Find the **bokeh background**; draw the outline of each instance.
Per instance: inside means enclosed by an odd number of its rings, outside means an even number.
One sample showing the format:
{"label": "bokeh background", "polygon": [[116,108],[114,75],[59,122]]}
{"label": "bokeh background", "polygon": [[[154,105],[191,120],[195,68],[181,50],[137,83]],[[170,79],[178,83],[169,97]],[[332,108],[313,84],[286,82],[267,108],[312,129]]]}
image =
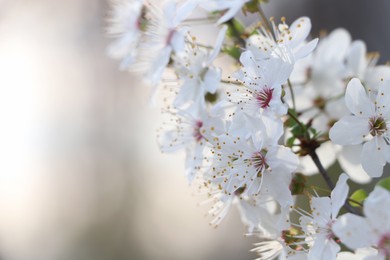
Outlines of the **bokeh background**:
{"label": "bokeh background", "polygon": [[[254,259],[255,255],[248,251],[256,240],[252,238],[244,238],[245,229],[240,223],[238,214],[234,209],[218,229],[213,229],[208,224],[210,218],[205,217],[208,207],[198,205],[201,200],[187,184],[184,176],[182,155],[161,155],[154,137],[161,122],[160,110],[148,106],[149,90],[137,76],[117,70],[119,63],[106,57],[106,48],[110,41],[105,32],[109,3],[104,0],[0,0],[0,242],[0,260],[91,260],[160,259],[165,260],[194,259]],[[314,35],[322,29],[347,28],[355,39],[364,39],[367,43],[369,51],[381,51],[381,62],[386,62],[390,56],[390,33],[387,20],[390,10],[390,2],[385,0],[368,1],[364,0],[272,0],[264,7],[268,16],[286,16],[289,22],[302,15],[311,16]]]}

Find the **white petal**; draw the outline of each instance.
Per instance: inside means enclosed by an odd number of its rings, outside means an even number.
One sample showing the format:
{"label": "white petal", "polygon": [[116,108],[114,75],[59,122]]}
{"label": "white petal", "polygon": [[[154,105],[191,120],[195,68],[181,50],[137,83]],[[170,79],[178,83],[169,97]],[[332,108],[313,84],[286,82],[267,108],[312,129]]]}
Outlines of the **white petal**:
{"label": "white petal", "polygon": [[332,219],[335,219],[337,216],[339,211],[344,204],[348,195],[349,189],[347,182],[348,178],[347,174],[344,173],[340,175],[338,182],[337,182],[335,187],[331,193],[332,213]]}
{"label": "white petal", "polygon": [[369,134],[369,122],[368,118],[362,118],[355,116],[345,116],[336,122],[330,130],[329,135],[330,138],[334,143],[342,145],[354,145],[362,143],[365,136]]}
{"label": "white petal", "polygon": [[246,51],[242,53],[240,57],[240,62],[244,67],[248,75],[249,76],[253,77],[257,77],[260,73],[256,63],[255,64],[253,53],[250,51]]}
{"label": "white petal", "polygon": [[374,230],[380,234],[386,233],[390,231],[390,192],[382,187],[377,186],[368,196],[364,203],[364,213],[368,220],[370,224],[370,226],[374,228]]}
{"label": "white petal", "polygon": [[263,232],[265,231],[272,234],[278,231],[275,228],[275,215],[271,214],[267,209],[261,206],[257,205],[256,206],[251,203],[249,203],[244,199],[240,200],[238,205],[242,222],[248,226],[248,232],[250,233],[259,228],[259,226],[261,227]]}
{"label": "white petal", "polygon": [[173,22],[174,26],[176,26],[188,17],[198,5],[198,1],[194,0],[188,0],[178,8],[175,14],[175,18]]}
{"label": "white petal", "polygon": [[325,243],[325,247],[322,258],[324,260],[329,260],[333,259],[335,260],[336,258],[337,253],[340,251],[340,246],[332,239],[328,239]]}
{"label": "white petal", "polygon": [[262,116],[262,121],[264,128],[263,130],[264,132],[265,137],[262,138],[267,139],[268,139],[267,144],[268,145],[270,145],[277,144],[284,132],[283,125],[282,121],[277,119],[266,116]]}
{"label": "white petal", "polygon": [[390,67],[385,65],[377,65],[379,66],[371,67],[367,68],[364,80],[366,85],[373,89],[373,90],[377,90],[377,86],[390,79]]}
{"label": "white petal", "polygon": [[276,146],[270,147],[267,153],[266,158],[267,162],[272,170],[285,172],[285,174],[288,174],[294,172],[297,168],[299,161],[298,157],[289,148],[282,146],[278,145]]}
{"label": "white petal", "polygon": [[265,171],[263,175],[262,192],[269,194],[283,207],[288,207],[293,204],[293,199],[289,187],[291,180],[291,174],[284,172],[279,172],[273,171],[271,172]]}
{"label": "white petal", "polygon": [[378,90],[377,99],[377,114],[386,118],[390,118],[390,79],[382,84],[381,84]]}
{"label": "white petal", "polygon": [[353,78],[348,84],[347,86],[345,98],[346,102],[346,105],[348,108],[354,115],[359,116],[364,116],[368,117],[374,114],[374,108],[373,104],[367,95],[364,88],[359,79],[355,78]]}
{"label": "white petal", "polygon": [[165,19],[166,23],[170,26],[169,27],[173,26],[173,23],[176,12],[176,1],[172,0],[168,0],[164,2],[163,7],[163,12]]}
{"label": "white petal", "polygon": [[329,197],[313,197],[311,200],[311,208],[313,212],[312,214],[313,216],[313,221],[317,224],[322,227],[326,227],[331,220],[331,209],[332,211],[331,205],[331,201]]}
{"label": "white petal", "polygon": [[361,158],[362,147],[364,147],[361,145],[355,145],[351,146],[343,146],[338,156],[338,160],[342,169],[349,175],[352,181],[363,184],[371,181],[371,178],[362,167],[360,158]]}
{"label": "white petal", "polygon": [[366,68],[367,64],[366,53],[366,46],[364,42],[360,40],[357,40],[353,42],[352,41],[349,51],[347,55],[347,63],[348,67],[352,70],[352,74],[360,78],[364,77],[363,76],[363,73]]}
{"label": "white petal", "polygon": [[193,145],[188,145],[186,148],[186,166],[185,164],[186,169],[185,170],[187,178],[188,183],[191,184],[193,181],[195,177],[199,167],[202,166],[203,156],[202,157],[203,153],[204,146],[197,144],[194,143]]}
{"label": "white petal", "polygon": [[375,138],[370,141],[365,143],[363,146],[361,157],[362,166],[369,176],[374,177],[378,177],[382,176],[383,172],[383,168],[386,163],[386,159],[385,157],[384,150],[387,150],[387,146],[385,142],[384,142],[382,138]]}
{"label": "white petal", "polygon": [[216,58],[217,56],[220,52],[227,29],[227,26],[223,26],[220,30],[218,34],[218,36],[213,50],[208,59],[207,64],[211,64]]}
{"label": "white petal", "polygon": [[296,60],[304,58],[309,55],[309,54],[313,52],[313,51],[317,46],[318,42],[318,38],[317,38],[313,40],[299,48],[294,54]]}
{"label": "white petal", "polygon": [[184,50],[185,42],[185,34],[186,30],[182,28],[180,31],[174,31],[169,43],[172,47],[175,53],[179,53],[183,51]]}
{"label": "white petal", "polygon": [[[324,38],[320,41],[315,54],[316,59],[319,63],[326,64],[334,64],[334,63],[338,64],[345,59],[345,55],[350,45],[351,37],[348,31],[341,28],[339,28],[332,31],[328,36]],[[322,64],[321,68],[324,66]]]}
{"label": "white petal", "polygon": [[172,49],[169,45],[168,47],[163,48],[158,56],[151,65],[151,67],[149,71],[149,76],[148,74],[147,79],[151,84],[155,86],[156,85],[160,82],[162,75],[166,67],[169,62],[170,56]]}
{"label": "white petal", "polygon": [[[230,4],[229,9],[218,21],[218,22],[216,23],[221,24],[231,19],[240,9],[245,3],[249,1],[250,0],[244,0],[240,1],[234,1],[234,4]],[[231,0],[230,2],[232,2]]]}
{"label": "white petal", "polygon": [[265,84],[270,87],[280,87],[280,85],[286,83],[293,69],[294,64],[288,61],[282,59],[278,57],[272,57],[269,59],[261,60],[255,65],[257,69],[260,65],[260,73],[256,74],[256,76],[262,76]]}
{"label": "white petal", "polygon": [[339,218],[332,226],[332,230],[337,237],[347,246],[352,249],[357,249],[363,247],[367,247],[372,245],[375,243],[376,239],[375,235],[372,232],[366,219],[362,217],[349,213],[347,213]]}
{"label": "white petal", "polygon": [[293,48],[297,46],[303,42],[306,39],[310,32],[311,28],[311,22],[309,18],[307,17],[300,17],[292,23],[289,29],[291,32],[291,39],[289,42],[291,47]]}
{"label": "white petal", "polygon": [[317,234],[314,244],[310,251],[308,255],[308,260],[335,260],[337,252],[340,250],[340,246],[337,245],[333,240],[329,240],[327,239],[325,234]]}
{"label": "white petal", "polygon": [[191,101],[196,100],[198,96],[203,94],[203,90],[201,88],[198,81],[193,79],[189,79],[185,80],[178,93],[173,103],[174,107],[181,107],[186,104],[187,104]]}
{"label": "white petal", "polygon": [[207,71],[204,77],[204,85],[205,90],[213,94],[215,93],[219,85],[221,76],[221,70],[213,67],[210,67]]}

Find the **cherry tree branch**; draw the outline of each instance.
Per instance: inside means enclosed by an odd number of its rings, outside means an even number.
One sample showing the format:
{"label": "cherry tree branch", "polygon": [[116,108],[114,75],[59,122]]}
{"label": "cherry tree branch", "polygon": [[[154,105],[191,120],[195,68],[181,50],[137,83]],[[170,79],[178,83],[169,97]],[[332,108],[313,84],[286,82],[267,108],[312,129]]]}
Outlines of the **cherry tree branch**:
{"label": "cherry tree branch", "polygon": [[[330,189],[332,190],[335,188],[335,184],[334,184],[325,168],[323,166],[315,150],[309,154],[313,161],[317,167],[319,171],[319,172],[327,184]],[[348,200],[344,203],[344,205],[343,206],[345,210],[356,215],[362,216],[363,215],[361,211],[356,208],[351,206]]]}

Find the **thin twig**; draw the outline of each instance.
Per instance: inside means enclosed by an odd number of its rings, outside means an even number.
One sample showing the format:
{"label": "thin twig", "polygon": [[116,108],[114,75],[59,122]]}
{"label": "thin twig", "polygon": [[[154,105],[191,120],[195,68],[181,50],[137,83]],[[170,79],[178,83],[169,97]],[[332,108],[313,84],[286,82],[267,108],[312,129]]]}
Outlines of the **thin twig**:
{"label": "thin twig", "polygon": [[310,136],[307,131],[305,126],[300,121],[293,113],[290,112],[292,111],[288,111],[288,115],[302,128],[303,131],[304,129],[305,133],[305,134],[308,139],[310,139]]}
{"label": "thin twig", "polygon": [[310,156],[317,167],[319,171],[319,172],[327,184],[330,189],[333,190],[335,186],[333,182],[328,174],[326,170],[323,166],[315,150],[310,153]]}
{"label": "thin twig", "polygon": [[287,80],[288,84],[291,95],[292,102],[293,106],[293,108],[296,112],[296,108],[295,97],[292,85],[290,79]]}
{"label": "thin twig", "polygon": [[[316,152],[314,151],[313,150],[310,154],[311,157],[313,161],[317,167],[321,175],[327,184],[330,189],[332,190],[336,187],[335,186],[328,173],[323,166]],[[358,209],[353,207],[350,205],[348,200],[344,203],[343,207],[349,212],[357,215],[362,216],[362,214]]]}

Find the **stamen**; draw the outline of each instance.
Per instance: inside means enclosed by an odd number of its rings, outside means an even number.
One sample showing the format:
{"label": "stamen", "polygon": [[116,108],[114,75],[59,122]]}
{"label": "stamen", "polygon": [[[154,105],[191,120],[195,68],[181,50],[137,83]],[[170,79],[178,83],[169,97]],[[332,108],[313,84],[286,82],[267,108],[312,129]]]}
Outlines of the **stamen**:
{"label": "stamen", "polygon": [[199,120],[197,121],[196,122],[195,127],[193,133],[193,137],[195,138],[196,142],[199,142],[204,138],[201,132],[201,129],[203,125],[203,122]]}
{"label": "stamen", "polygon": [[270,89],[272,88],[266,86],[261,90],[257,92],[254,92],[254,95],[257,101],[261,108],[265,109],[265,108],[269,107],[270,101],[272,100],[273,94],[273,89]]}
{"label": "stamen", "polygon": [[387,126],[386,122],[383,117],[378,116],[374,116],[369,119],[370,133],[373,136],[380,136],[384,134],[387,130]]}

